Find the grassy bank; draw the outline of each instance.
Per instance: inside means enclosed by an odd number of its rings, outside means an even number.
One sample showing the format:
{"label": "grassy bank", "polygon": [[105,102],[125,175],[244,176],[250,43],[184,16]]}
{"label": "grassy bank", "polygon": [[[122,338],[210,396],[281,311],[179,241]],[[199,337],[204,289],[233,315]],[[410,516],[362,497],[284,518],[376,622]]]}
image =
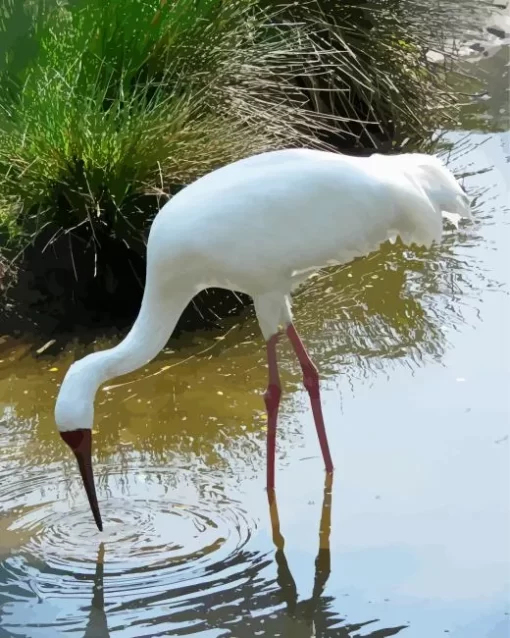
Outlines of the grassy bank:
{"label": "grassy bank", "polygon": [[[268,149],[302,145],[363,151],[369,148],[392,149],[416,144],[455,115],[455,96],[449,89],[445,74],[455,50],[445,50],[445,37],[476,17],[471,10],[484,11],[484,0],[464,0],[461,15],[456,2],[444,0],[430,8],[425,0],[394,0],[343,2],[324,0],[294,3],[271,0],[43,0],[10,0],[0,25],[0,249],[5,263],[25,263],[25,278],[44,300],[60,298],[62,314],[88,302],[95,308],[111,305],[112,294],[127,302],[116,306],[122,312],[136,309],[141,291],[146,234],[155,213],[174,191],[208,171],[229,161]],[[427,60],[428,49],[444,49],[446,65],[433,67]]]}

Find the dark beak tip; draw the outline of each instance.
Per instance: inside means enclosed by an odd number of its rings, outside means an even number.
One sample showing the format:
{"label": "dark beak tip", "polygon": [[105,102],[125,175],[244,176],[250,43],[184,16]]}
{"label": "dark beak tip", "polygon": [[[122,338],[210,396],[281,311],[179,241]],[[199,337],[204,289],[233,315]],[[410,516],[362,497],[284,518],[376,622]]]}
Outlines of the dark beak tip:
{"label": "dark beak tip", "polygon": [[97,528],[99,532],[103,532],[104,526],[103,528],[103,523],[101,515],[98,508],[97,513],[94,513],[94,517]]}

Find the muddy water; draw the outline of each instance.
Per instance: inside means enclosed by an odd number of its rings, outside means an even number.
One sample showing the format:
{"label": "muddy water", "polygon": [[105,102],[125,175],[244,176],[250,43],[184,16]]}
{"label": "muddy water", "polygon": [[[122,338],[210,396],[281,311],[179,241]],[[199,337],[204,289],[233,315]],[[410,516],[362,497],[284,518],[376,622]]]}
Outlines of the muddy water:
{"label": "muddy water", "polygon": [[446,134],[451,163],[475,200],[475,222],[447,231],[442,248],[427,253],[391,248],[342,269],[320,273],[295,299],[296,322],[322,373],[326,423],[336,467],[333,484],[326,483],[313,424],[296,363],[286,345],[281,348],[285,392],[278,436],[277,501],[269,504],[264,490],[265,422],[260,395],[266,381],[263,343],[251,312],[224,324],[217,332],[180,336],[145,370],[118,380],[121,385],[99,392],[96,414],[96,476],[106,531],[96,532],[73,462],[56,435],[52,417],[55,394],[68,364],[88,350],[77,343],[58,358],[29,355],[30,343],[0,343],[0,636],[118,638],[193,635],[207,637],[378,637],[400,635],[410,638],[503,638],[508,635],[510,579],[509,382],[509,136],[507,125],[508,48],[480,60],[470,71],[490,75],[493,94],[465,112],[473,132],[460,129]]}

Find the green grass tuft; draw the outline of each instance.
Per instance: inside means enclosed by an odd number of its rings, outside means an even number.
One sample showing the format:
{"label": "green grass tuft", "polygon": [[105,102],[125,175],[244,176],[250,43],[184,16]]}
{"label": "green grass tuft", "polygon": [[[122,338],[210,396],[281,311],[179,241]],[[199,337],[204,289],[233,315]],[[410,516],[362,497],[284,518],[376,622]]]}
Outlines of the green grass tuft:
{"label": "green grass tuft", "polygon": [[134,204],[143,194],[167,191],[172,184],[183,184],[226,162],[255,152],[286,145],[316,143],[313,131],[320,119],[301,105],[303,99],[290,82],[289,67],[305,63],[301,42],[306,36],[298,27],[283,31],[263,16],[253,0],[175,0],[161,7],[155,0],[86,0],[44,6],[37,15],[24,13],[23,31],[32,56],[16,57],[14,52],[2,72],[4,89],[0,101],[0,190],[3,231],[12,245],[34,240],[47,226],[55,226],[55,237],[86,227],[94,244],[102,234],[112,234],[136,248],[143,246],[143,235],[150,218]]}
{"label": "green grass tuft", "polygon": [[[440,0],[432,7],[424,0],[383,0],[379,2],[315,0],[299,3],[253,0],[101,0],[8,0],[0,20],[0,240],[4,255],[13,255],[42,236],[49,244],[71,235],[98,252],[103,238],[113,238],[143,255],[147,229],[161,201],[174,189],[223,164],[256,152],[290,146],[373,146],[415,143],[445,120],[453,103],[444,72],[426,61],[427,48],[443,48],[449,61],[453,51],[445,48],[445,16],[451,15],[455,3]],[[462,16],[485,7],[486,0],[465,0]],[[456,26],[466,24],[457,11]]]}

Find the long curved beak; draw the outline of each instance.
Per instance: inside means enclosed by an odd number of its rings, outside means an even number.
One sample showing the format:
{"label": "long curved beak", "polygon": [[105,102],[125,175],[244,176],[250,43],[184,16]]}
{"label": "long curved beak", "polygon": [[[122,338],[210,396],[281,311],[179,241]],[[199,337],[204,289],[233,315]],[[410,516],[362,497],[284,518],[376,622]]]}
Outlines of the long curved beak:
{"label": "long curved beak", "polygon": [[60,432],[63,440],[72,450],[76,458],[93,516],[99,531],[103,531],[103,526],[96,493],[92,465],[92,434],[91,430],[85,429],[79,430]]}

